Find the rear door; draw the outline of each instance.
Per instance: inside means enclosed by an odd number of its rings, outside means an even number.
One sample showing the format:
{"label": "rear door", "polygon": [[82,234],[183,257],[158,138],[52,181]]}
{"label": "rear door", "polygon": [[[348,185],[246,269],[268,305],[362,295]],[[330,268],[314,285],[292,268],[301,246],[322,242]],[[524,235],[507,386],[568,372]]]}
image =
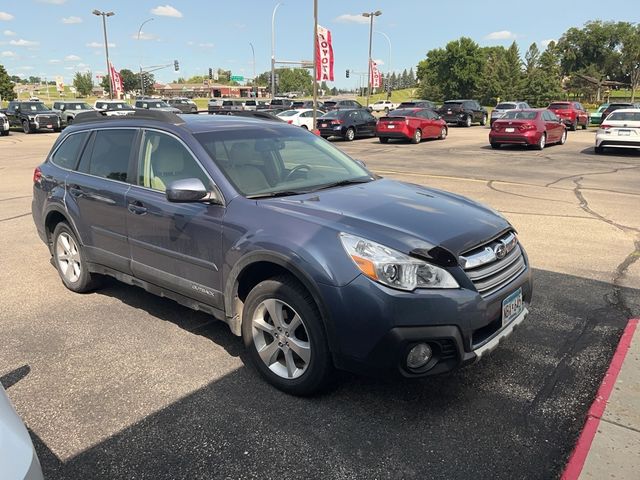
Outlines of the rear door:
{"label": "rear door", "polygon": [[201,203],[173,203],[168,201],[165,194],[166,188],[172,181],[188,178],[199,178],[207,188],[213,188],[213,181],[188,147],[179,139],[171,134],[154,130],[145,130],[142,137],[140,152],[137,162],[137,180],[126,195],[128,235],[131,249],[132,270],[137,277],[220,309],[224,308],[221,283],[222,253],[222,220],[225,210],[224,206]]}
{"label": "rear door", "polygon": [[556,116],[553,112],[546,110],[542,112],[542,117],[545,127],[547,134],[547,143],[554,143],[560,140],[561,137],[564,130],[564,125],[560,122],[560,118]]}
{"label": "rear door", "polygon": [[77,170],[69,173],[66,185],[66,206],[72,213],[90,261],[111,267],[126,273],[130,273],[130,258],[126,227],[126,210],[125,196],[131,185],[133,161],[137,152],[139,137],[139,130],[135,128],[110,128],[93,132],[83,152]]}

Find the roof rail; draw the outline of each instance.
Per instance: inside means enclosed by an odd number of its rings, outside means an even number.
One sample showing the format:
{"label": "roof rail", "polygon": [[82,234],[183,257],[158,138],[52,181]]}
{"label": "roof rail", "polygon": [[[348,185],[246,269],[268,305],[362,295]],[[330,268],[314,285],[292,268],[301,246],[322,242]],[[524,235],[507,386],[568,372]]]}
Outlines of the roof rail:
{"label": "roof rail", "polygon": [[110,111],[105,111],[95,110],[78,113],[74,119],[73,124],[94,122],[97,121],[112,121],[132,119],[141,119],[154,120],[178,125],[186,123],[183,119],[174,113],[163,111],[147,109],[136,109],[130,111],[125,115],[109,115]]}

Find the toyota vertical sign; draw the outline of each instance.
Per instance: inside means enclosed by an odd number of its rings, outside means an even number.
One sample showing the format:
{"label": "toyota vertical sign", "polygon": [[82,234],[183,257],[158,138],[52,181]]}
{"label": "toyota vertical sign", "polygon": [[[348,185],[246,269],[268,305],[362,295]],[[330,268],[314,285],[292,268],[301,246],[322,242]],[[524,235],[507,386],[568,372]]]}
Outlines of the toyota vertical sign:
{"label": "toyota vertical sign", "polygon": [[316,81],[334,81],[334,71],[333,73],[334,60],[331,36],[331,32],[327,29],[318,25],[317,27],[316,50]]}

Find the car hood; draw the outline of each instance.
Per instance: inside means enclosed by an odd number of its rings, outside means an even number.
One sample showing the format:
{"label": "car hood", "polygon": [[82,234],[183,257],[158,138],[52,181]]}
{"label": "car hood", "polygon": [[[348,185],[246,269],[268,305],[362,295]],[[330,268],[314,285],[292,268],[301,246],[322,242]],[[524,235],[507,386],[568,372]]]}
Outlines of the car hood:
{"label": "car hood", "polygon": [[22,112],[20,112],[26,115],[48,115],[57,116],[58,114],[57,112],[50,110],[31,110]]}
{"label": "car hood", "polygon": [[511,227],[506,219],[493,210],[466,198],[446,192],[417,185],[384,179],[368,183],[328,189],[309,194],[258,201],[263,207],[273,209],[333,228],[337,231],[352,233],[406,252],[418,249],[429,251],[434,247],[442,247],[456,256],[493,238]]}

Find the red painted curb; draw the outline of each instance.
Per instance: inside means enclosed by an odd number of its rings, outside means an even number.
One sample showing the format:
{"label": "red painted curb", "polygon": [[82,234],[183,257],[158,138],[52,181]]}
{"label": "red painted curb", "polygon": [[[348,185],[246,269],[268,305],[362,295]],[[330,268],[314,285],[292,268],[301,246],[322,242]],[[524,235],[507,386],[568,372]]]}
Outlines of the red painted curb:
{"label": "red painted curb", "polygon": [[587,418],[573,451],[565,467],[561,480],[578,480],[589,452],[601,418],[604,413],[606,406],[631,343],[635,331],[640,321],[640,319],[631,319],[628,322],[621,337],[608,369],[601,384],[594,400],[587,414]]}

